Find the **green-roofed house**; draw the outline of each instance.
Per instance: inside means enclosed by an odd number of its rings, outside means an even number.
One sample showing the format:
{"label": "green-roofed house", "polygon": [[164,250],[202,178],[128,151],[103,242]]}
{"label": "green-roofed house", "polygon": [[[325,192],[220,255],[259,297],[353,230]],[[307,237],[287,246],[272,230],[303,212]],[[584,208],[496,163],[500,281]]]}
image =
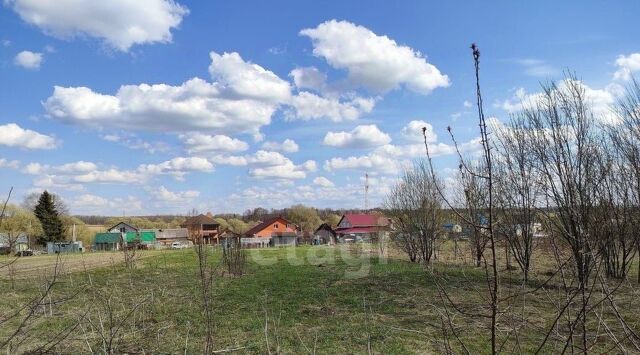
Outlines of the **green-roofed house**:
{"label": "green-roofed house", "polygon": [[143,232],[109,233],[95,233],[94,250],[99,251],[115,251],[120,250],[124,247],[143,249],[149,248],[157,242],[155,232],[153,231],[141,231]]}
{"label": "green-roofed house", "polygon": [[121,233],[112,233],[106,232],[108,233],[96,233],[94,241],[94,251],[116,251],[121,249],[123,242]]}

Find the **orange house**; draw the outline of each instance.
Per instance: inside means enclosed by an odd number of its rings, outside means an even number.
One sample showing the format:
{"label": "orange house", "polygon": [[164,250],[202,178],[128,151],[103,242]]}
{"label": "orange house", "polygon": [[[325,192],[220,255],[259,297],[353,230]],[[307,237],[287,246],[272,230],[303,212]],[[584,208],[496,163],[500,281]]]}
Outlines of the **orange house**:
{"label": "orange house", "polygon": [[275,217],[267,220],[255,226],[246,232],[244,236],[251,238],[270,238],[275,235],[279,235],[287,233],[295,233],[296,231],[295,225],[285,219],[281,217]]}

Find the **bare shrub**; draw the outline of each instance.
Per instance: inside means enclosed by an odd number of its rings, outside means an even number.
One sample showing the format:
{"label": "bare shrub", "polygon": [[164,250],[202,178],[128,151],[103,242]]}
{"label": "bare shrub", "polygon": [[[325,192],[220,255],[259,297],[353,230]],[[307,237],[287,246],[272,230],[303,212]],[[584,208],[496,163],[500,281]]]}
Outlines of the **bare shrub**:
{"label": "bare shrub", "polygon": [[421,262],[428,265],[434,256],[436,239],[441,232],[442,217],[441,198],[437,191],[437,181],[430,174],[426,162],[422,161],[416,163],[413,168],[405,171],[400,181],[392,190],[385,203],[389,216],[393,222],[392,238],[399,248],[404,251],[412,262]]}
{"label": "bare shrub", "polygon": [[[498,234],[503,238],[517,263],[522,272],[524,281],[528,281],[534,246],[534,236],[537,231],[537,210],[541,203],[543,185],[532,158],[531,145],[526,122],[522,116],[514,115],[506,126],[493,127],[497,130],[496,186],[497,190],[496,197],[500,223],[498,227]],[[509,263],[508,253],[506,262]]]}
{"label": "bare shrub", "polygon": [[222,262],[227,272],[231,275],[237,277],[241,276],[245,273],[247,260],[246,253],[241,243],[239,236],[237,237],[227,238],[227,241],[223,244],[222,249]]}
{"label": "bare shrub", "polygon": [[214,299],[215,266],[211,254],[211,249],[208,245],[201,242],[201,238],[196,240],[200,241],[193,246],[196,253],[197,261],[197,275],[199,279],[200,287],[200,298],[203,316],[204,327],[203,354],[211,354],[214,350],[214,313],[213,309]]}

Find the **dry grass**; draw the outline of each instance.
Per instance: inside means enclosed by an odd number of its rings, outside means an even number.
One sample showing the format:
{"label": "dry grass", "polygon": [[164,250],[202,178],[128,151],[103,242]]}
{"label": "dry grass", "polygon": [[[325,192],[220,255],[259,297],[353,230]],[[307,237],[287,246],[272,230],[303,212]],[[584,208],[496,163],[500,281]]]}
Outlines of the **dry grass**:
{"label": "dry grass", "polygon": [[[25,279],[38,277],[51,272],[57,263],[59,263],[58,271],[62,274],[74,273],[88,271],[98,268],[118,265],[124,262],[123,252],[100,252],[94,253],[60,254],[59,261],[57,255],[39,255],[35,256],[14,258],[15,257],[0,257],[0,264],[11,263],[15,279]],[[0,268],[0,279],[9,279],[10,267]],[[141,258],[157,254],[159,251],[140,251],[139,254]]]}
{"label": "dry grass", "polygon": [[[216,349],[242,348],[238,353],[266,354],[268,348],[274,353],[357,353],[367,353],[369,346],[376,353],[411,354],[439,353],[444,351],[440,319],[443,304],[439,299],[436,282],[442,283],[454,302],[467,309],[476,310],[483,301],[482,291],[486,284],[483,271],[461,260],[454,262],[449,243],[444,243],[438,261],[430,269],[406,261],[392,250],[388,259],[379,259],[371,247],[358,251],[354,245],[345,253],[331,247],[308,247],[248,250],[248,272],[240,278],[216,278],[214,310],[214,345]],[[146,252],[134,270],[125,269],[120,253],[97,253],[71,257],[65,261],[67,274],[53,291],[54,297],[72,296],[72,302],[55,305],[52,316],[39,317],[29,328],[23,352],[85,314],[95,323],[105,312],[102,306],[108,299],[114,306],[114,319],[122,321],[124,325],[118,339],[116,353],[200,353],[204,331],[196,274],[197,262],[193,250]],[[510,306],[527,317],[531,324],[519,334],[523,353],[534,351],[542,334],[536,327],[547,327],[554,318],[553,302],[564,297],[557,289],[550,287],[544,291],[514,300]],[[487,324],[483,320],[454,315],[456,329],[472,353],[486,353],[488,349]],[[101,351],[100,330],[85,319],[77,333],[54,350],[59,353],[77,353]],[[27,277],[0,300],[0,317],[37,292],[41,281],[36,272],[26,272]],[[639,327],[636,311],[640,305],[639,288],[634,282],[622,288],[618,297],[622,310],[635,329]],[[539,251],[528,291],[540,284],[553,265],[553,259]],[[502,272],[504,292],[520,290],[519,271]],[[25,265],[41,270],[52,264],[49,256],[24,258]],[[501,317],[501,340],[505,337],[512,322]],[[93,269],[84,269],[89,259],[97,258]],[[364,255],[359,265],[349,258],[357,254]],[[506,344],[507,352],[514,350],[512,337]],[[606,349],[611,343],[603,336],[601,349]],[[0,327],[0,338],[6,334],[8,323]],[[367,272],[352,277],[364,264]],[[542,351],[548,353],[559,349],[549,346]],[[462,246],[462,254],[469,254],[468,246]],[[0,280],[0,286],[8,287],[8,281]],[[221,256],[214,252],[213,261]],[[270,259],[268,265],[259,261]],[[452,339],[454,349],[460,350]],[[135,312],[127,316],[135,305]],[[615,329],[615,321],[608,324]],[[333,253],[333,258],[322,258]]]}

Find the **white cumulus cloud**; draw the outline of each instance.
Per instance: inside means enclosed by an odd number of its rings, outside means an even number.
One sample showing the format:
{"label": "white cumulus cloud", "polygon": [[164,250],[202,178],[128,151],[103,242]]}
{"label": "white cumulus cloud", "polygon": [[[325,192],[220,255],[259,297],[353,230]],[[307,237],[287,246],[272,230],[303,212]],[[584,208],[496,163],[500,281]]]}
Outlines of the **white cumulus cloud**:
{"label": "white cumulus cloud", "polygon": [[53,1],[31,0],[5,0],[5,4],[11,7],[26,22],[38,27],[47,34],[59,38],[67,39],[80,36],[94,37],[104,40],[110,47],[122,51],[128,51],[132,45],[150,43],[164,43],[171,42],[172,36],[171,30],[177,27],[188,12],[187,8],[171,0],[127,0],[105,1],[83,0],[59,0]]}
{"label": "white cumulus cloud", "polygon": [[326,87],[327,75],[314,67],[300,67],[294,69],[290,72],[289,76],[293,78],[295,86],[299,89],[308,89],[313,90],[319,92],[323,91]]}
{"label": "white cumulus cloud", "polygon": [[433,143],[437,141],[437,135],[434,131],[432,125],[422,120],[411,120],[406,126],[402,128],[402,134],[410,140],[415,141],[424,141],[423,132],[423,128],[427,128],[424,132],[428,143]]}
{"label": "white cumulus cloud", "polygon": [[317,177],[313,180],[313,182],[314,184],[322,187],[334,187],[334,183],[325,177],[321,176]]}
{"label": "white cumulus cloud", "polygon": [[[576,87],[581,89],[585,99],[591,106],[592,111],[596,118],[602,121],[611,123],[618,121],[610,105],[615,103],[616,98],[620,91],[619,85],[610,85],[602,89],[594,89],[581,81],[577,81]],[[515,92],[512,98],[495,102],[493,106],[499,107],[510,113],[517,112],[527,108],[535,107],[543,98],[543,93],[539,92],[528,94],[524,88],[518,88]],[[568,90],[571,84],[570,79],[566,79],[557,83],[557,90],[562,91]]]}
{"label": "white cumulus cloud", "polygon": [[215,81],[209,82],[199,78],[193,78],[180,85],[154,84],[124,85],[113,95],[98,93],[87,87],[64,87],[56,86],[52,95],[45,101],[44,106],[50,116],[61,121],[90,126],[150,131],[173,132],[205,131],[226,134],[245,133],[257,135],[262,126],[270,124],[272,116],[279,106],[289,99],[289,84],[281,80],[274,74],[255,64],[244,62],[237,53],[218,55],[212,52],[212,64],[209,69]]}
{"label": "white cumulus cloud", "polygon": [[401,45],[386,36],[379,36],[367,28],[345,21],[330,20],[321,24],[315,28],[303,29],[299,34],[309,37],[313,43],[313,54],[324,59],[335,68],[348,70],[349,80],[353,83],[377,92],[384,92],[395,89],[402,85],[415,92],[426,94],[437,88],[450,86],[448,77],[440,72],[438,68],[428,62],[423,54],[407,46]]}
{"label": "white cumulus cloud", "polygon": [[200,192],[195,190],[178,191],[176,192],[168,190],[165,186],[161,186],[156,190],[149,190],[153,198],[159,201],[169,203],[182,203],[189,202],[200,196]]}
{"label": "white cumulus cloud", "polygon": [[615,63],[618,68],[614,74],[614,79],[619,80],[630,80],[634,72],[640,71],[640,53],[633,53],[627,56],[623,55],[618,56]]}
{"label": "white cumulus cloud", "polygon": [[391,137],[387,134],[383,132],[375,125],[359,125],[349,132],[342,131],[340,132],[328,132],[325,136],[323,142],[324,145],[341,148],[368,148],[375,147],[387,144],[391,142]]}
{"label": "white cumulus cloud", "polygon": [[180,135],[179,137],[183,142],[187,150],[190,154],[215,151],[218,152],[236,152],[248,150],[249,146],[246,142],[233,138],[224,135],[209,135],[195,132]]}
{"label": "white cumulus cloud", "polygon": [[20,164],[18,160],[8,160],[5,158],[0,158],[0,168],[7,168],[14,169],[18,169]]}
{"label": "white cumulus cloud", "polygon": [[290,83],[281,79],[274,73],[256,64],[244,61],[237,52],[220,54],[213,52],[210,53],[211,63],[209,67],[209,71],[213,79],[218,81],[225,86],[233,93],[239,97],[270,101],[278,103],[287,100],[290,96]]}
{"label": "white cumulus cloud", "polygon": [[371,98],[356,97],[344,99],[329,97],[329,98],[317,95],[311,92],[303,91],[292,97],[290,104],[293,108],[287,112],[287,118],[291,120],[306,120],[327,118],[335,122],[347,121],[358,119],[361,115],[371,112],[375,105],[375,99]]}
{"label": "white cumulus cloud", "polygon": [[10,124],[0,125],[0,144],[12,147],[17,147],[25,149],[36,150],[36,149],[47,150],[55,149],[60,144],[54,137],[42,134],[29,129],[25,129],[14,123],[8,123]]}
{"label": "white cumulus cloud", "polygon": [[35,70],[39,69],[43,60],[43,54],[35,52],[27,51],[26,50],[20,52],[15,56],[14,60],[14,64],[30,70]]}
{"label": "white cumulus cloud", "polygon": [[290,139],[286,139],[282,142],[268,141],[262,144],[262,148],[265,149],[275,151],[280,151],[288,153],[294,153],[299,150],[299,146],[294,140]]}
{"label": "white cumulus cloud", "polygon": [[352,156],[344,158],[340,157],[332,158],[326,161],[323,168],[327,171],[343,170],[346,169],[356,170],[373,171],[385,173],[400,173],[401,164],[397,158],[393,158],[379,154],[372,153],[364,156]]}
{"label": "white cumulus cloud", "polygon": [[290,159],[278,152],[259,150],[254,155],[247,157],[247,162],[255,167],[249,170],[250,177],[265,179],[281,179],[285,180],[300,179],[304,179],[308,173],[317,170],[317,165],[315,161],[310,160],[298,165],[294,164]]}
{"label": "white cumulus cloud", "polygon": [[165,174],[174,176],[177,180],[183,180],[187,172],[213,172],[214,166],[208,159],[201,157],[178,157],[156,164],[142,164],[137,168],[138,173],[146,175],[154,175]]}

